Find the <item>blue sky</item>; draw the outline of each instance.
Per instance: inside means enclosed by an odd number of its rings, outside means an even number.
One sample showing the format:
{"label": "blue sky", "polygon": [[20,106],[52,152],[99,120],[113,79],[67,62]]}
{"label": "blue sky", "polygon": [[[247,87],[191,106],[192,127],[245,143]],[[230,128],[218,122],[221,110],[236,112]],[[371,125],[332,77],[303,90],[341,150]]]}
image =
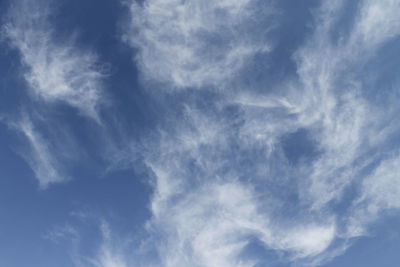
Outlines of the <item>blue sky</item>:
{"label": "blue sky", "polygon": [[261,0],[127,0],[123,1],[89,0],[0,0],[0,176],[0,267],[133,267],[142,266],[185,267],[189,266],[210,267],[251,266],[256,267],[349,266],[396,266],[399,261],[400,158],[399,99],[400,0],[317,1]]}

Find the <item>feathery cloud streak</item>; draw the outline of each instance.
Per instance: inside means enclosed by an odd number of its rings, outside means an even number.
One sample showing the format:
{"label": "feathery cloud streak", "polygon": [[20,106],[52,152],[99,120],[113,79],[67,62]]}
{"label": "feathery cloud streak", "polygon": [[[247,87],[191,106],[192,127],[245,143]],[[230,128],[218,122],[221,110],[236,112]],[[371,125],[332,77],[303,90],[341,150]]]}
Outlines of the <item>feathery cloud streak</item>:
{"label": "feathery cloud streak", "polygon": [[34,172],[37,179],[41,188],[46,189],[50,184],[55,183],[62,182],[68,179],[61,171],[61,167],[57,157],[54,156],[54,152],[51,148],[49,142],[47,142],[34,126],[31,119],[26,114],[18,124],[14,124],[13,127],[20,131],[28,142],[30,149],[27,151],[20,151],[23,157],[27,161]]}
{"label": "feathery cloud streak", "polygon": [[62,39],[57,39],[54,27],[51,23],[51,18],[53,11],[52,2],[44,1],[19,0],[12,3],[8,13],[6,22],[3,28],[4,33],[11,45],[19,51],[23,64],[27,67],[24,75],[25,79],[34,95],[47,102],[52,103],[63,102],[77,109],[85,115],[98,120],[97,107],[101,100],[101,94],[102,80],[105,74],[97,60],[96,55],[89,51],[85,51],[78,49],[71,38]]}

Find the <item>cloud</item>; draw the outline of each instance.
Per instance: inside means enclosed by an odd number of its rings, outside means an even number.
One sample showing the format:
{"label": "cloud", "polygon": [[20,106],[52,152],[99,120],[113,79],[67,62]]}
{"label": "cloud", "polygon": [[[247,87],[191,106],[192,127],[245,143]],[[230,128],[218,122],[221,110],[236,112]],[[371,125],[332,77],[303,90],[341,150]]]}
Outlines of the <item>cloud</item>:
{"label": "cloud", "polygon": [[160,234],[163,238],[158,247],[161,254],[161,265],[166,266],[253,266],[258,263],[260,259],[241,257],[254,237],[258,240],[268,249],[287,252],[294,259],[306,258],[318,254],[328,247],[335,235],[334,222],[330,224],[313,224],[313,223],[290,227],[281,227],[275,224],[270,214],[259,207],[260,204],[253,191],[248,189],[248,186],[238,182],[228,182],[224,183],[205,185],[197,191],[186,195],[181,202],[175,203],[173,209],[164,206],[164,212],[155,214],[154,227],[159,227],[164,231]]}
{"label": "cloud", "polygon": [[29,151],[23,151],[23,156],[32,168],[41,187],[45,188],[52,184],[65,181],[69,179],[65,169],[66,165],[71,162],[72,157],[77,158],[79,152],[75,146],[75,138],[67,127],[61,126],[59,117],[55,121],[54,111],[58,104],[69,105],[84,115],[100,123],[99,106],[105,102],[103,95],[103,81],[107,74],[104,67],[99,61],[96,54],[86,49],[81,49],[74,40],[73,36],[63,37],[55,25],[56,7],[57,3],[45,0],[34,1],[30,0],[18,0],[11,3],[4,19],[4,24],[1,29],[2,36],[7,43],[18,52],[22,63],[21,72],[29,89],[30,102],[24,102],[25,113],[19,123],[10,123],[22,133],[30,147]]}
{"label": "cloud", "polygon": [[[252,0],[228,1],[209,1],[203,2],[199,1],[159,0],[150,0],[140,4],[135,1],[130,1],[131,23],[126,32],[124,38],[126,42],[138,50],[136,59],[141,71],[148,80],[157,80],[168,83],[174,88],[214,86],[221,86],[244,66],[246,62],[257,54],[268,52],[271,48],[271,44],[262,41],[273,26],[271,19],[275,13],[272,7]],[[270,25],[265,25],[261,28],[257,26],[255,18],[268,21]]]}
{"label": "cloud", "polygon": [[[399,182],[397,178],[398,171],[400,158],[396,156],[395,157],[385,160],[374,170],[374,172],[363,181],[363,195],[361,196],[361,200],[369,200],[373,204],[379,205],[382,209],[399,208],[400,206],[400,200],[398,196],[399,190]],[[372,211],[373,207],[367,208]]]}
{"label": "cloud", "polygon": [[375,1],[369,0],[367,1],[363,1],[363,4],[359,11],[358,18],[351,41],[361,43],[367,48],[375,47],[383,44],[389,40],[399,35],[399,31],[400,21],[397,14],[400,8],[398,1],[393,0]]}
{"label": "cloud", "polygon": [[[314,128],[318,127],[320,134],[316,137],[321,147],[325,152],[325,156],[315,163],[311,189],[316,198],[317,204],[327,203],[332,200],[340,197],[344,189],[358,176],[361,169],[380,156],[379,147],[390,140],[388,136],[384,139],[377,140],[377,136],[385,135],[387,125],[383,125],[379,122],[386,121],[386,115],[381,111],[382,107],[371,101],[366,94],[367,87],[365,78],[361,77],[364,65],[375,55],[381,53],[381,47],[399,34],[396,25],[396,19],[391,11],[384,15],[379,12],[383,10],[383,4],[369,1],[363,1],[356,15],[348,37],[342,37],[337,45],[333,42],[330,32],[337,22],[333,19],[340,16],[323,16],[320,22],[322,26],[318,27],[314,36],[305,48],[298,52],[299,72],[307,97],[302,99],[315,99],[315,103],[305,103],[314,110],[305,113],[308,121],[310,117],[316,118]],[[340,14],[344,4],[337,6],[328,12]],[[399,9],[399,4],[389,0],[386,4],[390,5],[391,10]],[[380,27],[381,34],[377,35],[375,27]],[[325,9],[332,8],[330,4],[326,4]]]}
{"label": "cloud", "polygon": [[102,101],[102,83],[105,73],[96,56],[93,52],[82,50],[77,47],[72,38],[60,39],[56,37],[55,28],[52,24],[51,19],[53,12],[52,2],[44,1],[19,0],[12,3],[8,12],[2,32],[9,42],[20,54],[22,62],[26,68],[24,72],[24,77],[34,96],[48,103],[65,103],[77,109],[85,115],[98,120],[97,108]]}
{"label": "cloud", "polygon": [[[336,220],[334,215],[328,215],[303,209],[290,215],[285,213],[285,207],[295,209],[294,203],[284,201],[292,194],[296,193],[291,185],[296,177],[276,177],[275,175],[289,175],[283,170],[290,167],[277,149],[269,149],[267,144],[263,144],[263,140],[253,140],[249,137],[243,142],[236,129],[231,127],[226,119],[217,115],[207,116],[196,110],[186,108],[185,119],[172,133],[163,133],[159,144],[155,144],[149,151],[158,151],[148,155],[146,163],[154,173],[155,192],[151,206],[153,217],[149,225],[150,233],[155,235],[155,245],[160,254],[162,266],[254,266],[261,260],[256,258],[245,259],[241,256],[254,239],[262,243],[265,248],[284,252],[286,256],[294,261],[304,260],[309,261],[329,247],[336,237]],[[273,166],[277,163],[281,164],[280,168]]]}
{"label": "cloud", "polygon": [[61,170],[62,169],[59,162],[57,157],[55,157],[53,149],[47,141],[41,134],[34,126],[31,119],[26,114],[21,121],[13,125],[15,128],[21,132],[27,141],[29,146],[29,151],[21,151],[22,156],[28,163],[35,174],[41,188],[46,189],[50,184],[62,182],[68,180],[68,177],[65,176]]}
{"label": "cloud", "polygon": [[[72,213],[68,221],[63,224],[54,226],[43,235],[43,238],[53,242],[68,253],[72,266],[81,267],[122,267],[133,266],[130,261],[135,253],[131,245],[132,241],[126,236],[123,238],[119,237],[112,227],[111,229],[110,223],[102,218],[86,212],[79,211]],[[94,235],[96,239],[95,243],[92,239]]]}
{"label": "cloud", "polygon": [[[374,60],[385,52],[383,48],[399,36],[398,15],[400,7],[397,1],[360,1],[350,19],[344,20],[347,3],[343,1],[321,3],[313,18],[312,31],[292,55],[297,73],[289,75],[278,84],[261,84],[260,88],[246,87],[246,82],[258,66],[245,65],[257,55],[274,52],[272,44],[277,41],[267,34],[263,35],[258,32],[261,26],[270,31],[271,24],[261,18],[255,10],[260,9],[263,14],[276,18],[277,9],[269,2],[265,4],[255,1],[222,1],[204,4],[200,1],[164,1],[150,0],[140,4],[134,1],[130,6],[132,15],[130,29],[124,38],[137,50],[136,59],[145,82],[160,83],[167,92],[172,92],[182,103],[177,103],[172,114],[181,116],[161,129],[158,138],[149,142],[144,158],[152,173],[155,192],[151,203],[152,219],[148,222],[152,243],[160,258],[161,266],[255,266],[260,263],[269,266],[263,255],[245,257],[256,239],[265,250],[274,250],[276,258],[302,266],[317,266],[345,252],[352,238],[364,234],[369,225],[384,209],[398,209],[395,186],[397,158],[377,165],[393,147],[393,139],[398,128],[392,125],[397,109],[391,101],[386,107],[374,100],[375,88],[371,88],[371,79],[366,79],[367,65],[374,71],[374,79],[384,74]],[[194,87],[200,89],[185,94],[175,88]],[[392,96],[390,85],[382,83],[378,86]],[[287,143],[306,144],[305,148],[290,147]],[[358,188],[359,196],[349,193],[352,187]],[[211,95],[204,93],[210,88],[217,94]],[[297,160],[289,156],[298,153]]]}
{"label": "cloud", "polygon": [[91,260],[93,267],[125,267],[129,266],[123,252],[118,250],[123,247],[121,244],[115,245],[112,239],[111,231],[108,224],[103,221],[101,225],[101,232],[103,240],[100,248],[95,259]]}
{"label": "cloud", "polygon": [[[126,150],[113,156],[116,168],[143,160],[151,179],[154,191],[149,207],[152,214],[146,225],[148,237],[136,253],[127,252],[124,246],[114,240],[107,224],[102,225],[102,241],[96,255],[85,262],[98,267],[127,267],[133,263],[140,266],[273,266],[274,261],[300,266],[318,266],[345,252],[353,238],[368,233],[368,228],[383,212],[400,209],[397,186],[398,146],[396,142],[398,107],[394,100],[376,101],[376,85],[387,94],[382,98],[396,96],[391,81],[377,82],[383,73],[375,59],[385,54],[385,46],[395,41],[399,34],[397,15],[400,9],[396,1],[360,1],[348,22],[343,20],[348,3],[341,1],[321,3],[313,18],[312,28],[304,42],[291,52],[293,73],[284,73],[279,84],[267,82],[246,86],[261,65],[248,63],[263,59],[276,52],[273,47],[280,34],[270,35],[271,29],[279,25],[277,3],[247,0],[202,1],[148,0],[141,4],[135,1],[128,2],[132,17],[123,39],[136,51],[136,60],[146,86],[160,85],[169,96],[168,111],[163,115],[167,122],[139,145],[133,144]],[[12,11],[14,15],[5,28],[11,42],[19,50],[29,70],[26,77],[33,91],[47,102],[64,101],[96,119],[96,108],[101,98],[98,88],[103,74],[97,70],[95,56],[81,52],[68,43],[61,45],[52,39],[52,32],[45,15],[25,2]],[[42,186],[62,180],[58,159],[50,156],[53,149],[27,117],[17,126],[30,143],[31,155],[28,160]],[[144,150],[132,160],[130,151],[139,148]],[[29,8],[34,9],[27,18],[17,15]],[[198,90],[175,90],[194,87]],[[253,246],[259,246],[259,253],[254,251]],[[371,71],[374,77],[366,78]]]}
{"label": "cloud", "polygon": [[372,173],[363,180],[360,191],[361,193],[353,205],[352,210],[352,214],[349,219],[349,235],[355,236],[366,235],[368,231],[367,224],[379,220],[383,212],[389,213],[398,210],[400,207],[400,200],[399,196],[400,192],[398,169],[400,159],[397,155],[393,155],[387,159],[385,159],[374,169]]}
{"label": "cloud", "polygon": [[63,183],[68,181],[72,178],[69,173],[71,166],[77,166],[77,163],[85,157],[85,150],[81,147],[77,145],[77,140],[71,131],[65,125],[63,121],[56,121],[49,116],[44,116],[37,112],[28,113],[25,109],[17,116],[12,116],[8,114],[4,117],[3,121],[17,136],[19,141],[15,148],[16,153],[24,159],[32,170],[38,182],[41,189],[47,189],[50,185],[58,183]]}

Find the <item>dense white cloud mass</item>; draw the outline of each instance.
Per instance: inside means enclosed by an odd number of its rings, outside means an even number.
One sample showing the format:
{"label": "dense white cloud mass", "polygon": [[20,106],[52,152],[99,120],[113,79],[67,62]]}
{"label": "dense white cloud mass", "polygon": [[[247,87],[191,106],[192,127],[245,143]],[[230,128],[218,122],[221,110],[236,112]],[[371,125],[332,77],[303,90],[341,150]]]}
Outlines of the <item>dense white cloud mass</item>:
{"label": "dense white cloud mass", "polygon": [[96,108],[101,100],[101,81],[105,73],[101,70],[101,66],[97,62],[96,55],[90,52],[81,50],[75,46],[72,38],[62,39],[57,39],[53,26],[50,21],[52,13],[52,5],[47,1],[18,0],[12,3],[8,13],[6,23],[3,28],[3,32],[8,39],[11,45],[17,49],[20,53],[22,61],[27,69],[24,76],[29,86],[34,94],[45,101],[50,102],[64,102],[76,108],[85,115],[98,119],[98,116]]}
{"label": "dense white cloud mass", "polygon": [[[385,52],[382,48],[400,36],[400,2],[395,0],[381,1],[366,0],[358,2],[353,19],[343,23],[348,2],[340,1],[322,3],[314,17],[313,32],[304,43],[293,55],[297,69],[296,75],[290,76],[274,89],[267,83],[256,89],[243,87],[251,72],[241,68],[256,55],[272,53],[274,40],[268,33],[272,24],[262,18],[270,16],[279,25],[272,2],[244,1],[166,1],[150,0],[140,4],[134,1],[131,6],[132,20],[126,38],[137,50],[137,62],[145,78],[162,84],[166,89],[195,87],[203,89],[190,92],[174,91],[178,99],[187,99],[181,112],[183,119],[177,119],[169,128],[163,129],[157,144],[149,144],[150,149],[144,159],[153,173],[155,191],[151,206],[153,217],[149,223],[149,229],[162,266],[259,266],[269,266],[274,260],[252,255],[250,246],[257,240],[267,250],[276,251],[276,258],[306,266],[319,265],[341,253],[347,248],[349,239],[366,233],[368,226],[382,210],[399,208],[398,158],[384,159],[397,129],[392,123],[399,108],[389,99],[384,107],[375,98],[382,89],[388,98],[393,95],[393,85],[381,84],[381,88],[370,87],[381,74],[378,66],[373,66],[375,58]],[[296,148],[287,148],[291,138],[307,145],[297,158],[290,158]],[[217,93],[217,97],[204,96],[210,89]],[[357,195],[349,195],[349,187],[356,187]],[[242,87],[229,90],[234,86],[232,81],[239,81]],[[374,77],[365,77],[370,68],[374,70]],[[203,97],[208,105],[198,104]]]}

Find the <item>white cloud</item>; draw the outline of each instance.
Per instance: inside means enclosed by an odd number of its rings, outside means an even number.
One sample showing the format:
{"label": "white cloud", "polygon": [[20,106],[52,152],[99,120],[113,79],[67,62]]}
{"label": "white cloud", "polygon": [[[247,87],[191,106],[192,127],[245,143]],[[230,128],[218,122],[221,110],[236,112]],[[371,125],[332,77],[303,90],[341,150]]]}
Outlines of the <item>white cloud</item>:
{"label": "white cloud", "polygon": [[8,115],[4,117],[4,123],[18,136],[20,141],[15,148],[16,153],[20,155],[28,164],[38,182],[41,189],[45,189],[53,184],[66,182],[70,180],[69,169],[70,167],[86,156],[84,149],[77,145],[77,140],[63,123],[56,122],[49,117],[43,116],[40,113],[23,111],[19,116],[12,116]]}
{"label": "white cloud", "polygon": [[[258,30],[265,27],[267,33],[273,25],[258,21],[263,16],[272,18],[276,11],[272,6],[259,8],[262,2],[249,0],[233,1],[201,1],[149,0],[141,4],[130,2],[131,26],[124,38],[137,52],[137,63],[145,79],[158,82],[185,101],[177,113],[182,116],[160,131],[159,137],[139,146],[147,149],[142,155],[153,176],[154,193],[150,206],[152,217],[146,226],[150,237],[142,245],[158,256],[148,261],[142,259],[134,263],[140,266],[246,266],[269,265],[268,260],[255,256],[246,257],[249,247],[255,240],[266,250],[276,252],[276,257],[301,266],[316,266],[344,252],[350,244],[347,240],[366,233],[369,224],[378,218],[382,211],[400,209],[397,177],[399,161],[397,157],[382,161],[384,149],[398,128],[384,125],[388,122],[383,108],[370,100],[364,93],[365,79],[360,73],[368,62],[379,53],[382,46],[399,35],[399,4],[395,1],[361,1],[347,34],[333,41],[332,32],[338,24],[346,1],[323,3],[315,17],[314,32],[294,54],[297,70],[296,76],[283,81],[279,89],[265,92],[264,88],[237,88],[226,90],[235,81],[246,80],[248,73],[242,68],[257,55],[271,51],[272,40]],[[7,27],[8,34],[30,68],[27,78],[35,92],[48,101],[63,100],[93,117],[100,97],[95,85],[100,84],[102,74],[94,69],[95,57],[91,55],[83,56],[69,45],[61,48],[52,41],[49,26],[26,30],[17,26],[27,22],[21,19],[12,21]],[[43,187],[58,180],[58,163],[50,155],[50,149],[28,120],[19,125],[31,145],[35,161],[30,161],[33,168]],[[134,257],[112,238],[108,225],[102,224],[103,240],[97,254],[89,263],[97,267],[127,267]],[[306,131],[317,156],[293,164],[286,154],[284,140],[300,130]],[[219,97],[206,99],[207,108],[192,101],[203,97],[198,89],[185,94],[174,89],[183,87],[211,87]],[[361,196],[345,195],[350,186],[356,186]],[[33,16],[34,25],[48,25],[46,21]],[[54,70],[51,80],[41,74]],[[39,45],[27,48],[23,45],[28,41]],[[397,107],[390,107],[390,115],[396,114]],[[126,164],[123,156],[115,161]],[[382,160],[376,169],[372,163]],[[365,175],[367,168],[372,168],[371,174]],[[256,32],[250,32],[259,23]],[[35,37],[38,32],[45,38]],[[339,210],[338,203],[346,207]]]}
{"label": "white cloud", "polygon": [[[100,219],[96,216],[91,215],[80,211],[79,220],[67,223],[63,225],[56,225],[43,235],[44,238],[53,242],[68,252],[72,265],[78,267],[125,267],[132,266],[131,261],[135,252],[130,245],[131,240],[126,236],[119,238],[110,226],[109,222]],[[99,238],[99,242],[95,246],[92,240],[88,239],[86,229],[96,230],[96,238]],[[81,217],[84,213],[84,218]],[[88,248],[88,243],[91,246]]]}
{"label": "white cloud", "polygon": [[[349,245],[349,239],[364,234],[369,225],[384,209],[400,209],[395,184],[397,159],[382,162],[369,176],[366,172],[389,151],[390,139],[399,128],[385,125],[395,118],[397,107],[383,107],[372,101],[366,93],[367,79],[362,73],[373,58],[380,54],[383,46],[399,35],[398,19],[399,5],[396,1],[361,1],[352,21],[347,24],[340,21],[347,3],[340,1],[322,3],[314,18],[314,31],[294,54],[297,73],[283,81],[279,88],[271,89],[269,83],[260,88],[228,88],[237,81],[244,85],[250,71],[241,68],[259,53],[271,52],[270,48],[273,41],[264,36],[258,37],[246,31],[258,23],[269,30],[270,26],[254,13],[262,3],[255,1],[221,1],[217,2],[148,0],[141,5],[135,2],[130,5],[132,15],[131,30],[124,37],[137,51],[137,62],[145,79],[161,83],[186,103],[177,108],[182,116],[163,129],[157,141],[152,139],[144,156],[146,165],[153,171],[154,195],[151,204],[152,218],[149,222],[149,234],[163,266],[253,266],[264,259],[242,257],[255,238],[267,249],[290,262],[302,266],[316,266],[344,252]],[[304,130],[311,143],[304,153],[314,151],[315,155],[293,164],[287,155],[284,139]],[[173,91],[177,87],[212,88],[218,96],[205,98],[198,90],[187,92]],[[333,31],[346,24],[346,34],[340,34],[336,41]],[[360,197],[348,194],[351,185],[360,191]],[[275,9],[262,6],[261,13],[274,14]],[[207,101],[206,107],[192,99]],[[387,118],[386,109],[390,110],[391,118]]]}
{"label": "white cloud", "polygon": [[381,206],[380,209],[400,208],[400,200],[399,195],[400,191],[400,181],[399,177],[400,159],[399,157],[395,157],[384,161],[375,169],[373,174],[366,178],[363,183],[363,194],[361,199],[368,200],[377,205]]}
{"label": "white cloud", "polygon": [[400,31],[400,19],[398,15],[400,8],[400,3],[395,0],[386,0],[380,1],[364,0],[362,6],[359,11],[359,17],[355,27],[353,36],[351,41],[366,47],[372,47],[380,45],[399,35]]}
{"label": "white cloud", "polygon": [[158,249],[161,255],[161,266],[255,266],[259,259],[243,259],[241,255],[254,236],[268,248],[289,253],[293,259],[299,259],[311,257],[324,251],[331,243],[335,235],[334,221],[326,225],[311,224],[297,225],[292,227],[275,225],[273,217],[258,207],[260,203],[255,196],[255,192],[239,182],[228,182],[216,184],[206,184],[196,191],[191,193],[187,193],[182,196],[182,200],[158,210],[152,222],[152,226],[157,230],[162,232],[162,239],[158,245]]}
{"label": "white cloud", "polygon": [[[314,36],[305,48],[298,52],[299,73],[307,97],[302,97],[307,101],[312,98],[316,102],[306,102],[306,108],[302,120],[313,123],[317,123],[316,127],[320,133],[316,138],[325,155],[313,165],[313,169],[311,190],[315,196],[314,200],[316,205],[325,204],[334,199],[340,198],[343,191],[352,181],[356,177],[358,172],[378,155],[370,151],[376,149],[386,140],[382,138],[378,141],[377,137],[384,135],[386,125],[382,126],[381,122],[386,120],[387,115],[382,112],[381,108],[364,97],[362,85],[366,83],[361,78],[356,78],[366,62],[379,52],[382,46],[400,33],[397,26],[398,18],[394,14],[399,11],[399,4],[394,1],[381,2],[371,1],[363,1],[347,39],[343,36],[340,43],[336,45],[331,41],[330,31],[335,25],[337,16],[331,14],[339,14],[343,4],[334,6],[333,12],[331,3],[324,7],[330,11],[324,14]],[[316,119],[310,122],[310,117]]]}
{"label": "white cloud", "polygon": [[[104,102],[102,95],[102,81],[106,75],[95,54],[86,50],[80,49],[71,37],[64,37],[56,31],[56,27],[52,24],[54,17],[57,3],[50,0],[20,0],[11,2],[2,27],[2,35],[11,47],[18,51],[20,56],[23,67],[21,71],[29,88],[30,97],[34,100],[30,113],[35,115],[30,116],[26,114],[19,124],[14,124],[24,135],[30,147],[30,152],[23,155],[33,170],[42,188],[46,188],[49,184],[65,181],[69,178],[64,173],[63,168],[71,158],[72,153],[74,158],[79,154],[66,127],[58,132],[60,125],[52,120],[51,111],[54,106],[60,103],[64,103],[76,109],[82,114],[100,122],[100,117],[98,111],[99,105]],[[44,101],[47,105],[43,106]]]}
{"label": "white cloud", "polygon": [[66,240],[64,239],[78,240],[79,236],[78,232],[75,228],[68,224],[66,224],[62,226],[56,226],[54,227],[43,235],[43,238],[51,241],[55,243],[61,243],[59,242]]}
{"label": "white cloud", "polygon": [[57,157],[54,156],[53,150],[50,145],[47,141],[38,131],[34,126],[31,119],[27,115],[18,123],[13,125],[16,129],[20,131],[28,142],[29,148],[27,151],[21,151],[22,157],[25,158],[34,172],[37,179],[41,188],[45,188],[51,184],[60,182],[64,181],[68,179],[61,171],[61,167]]}
{"label": "white cloud", "polygon": [[258,1],[251,0],[229,1],[208,1],[150,0],[140,4],[133,0],[130,6],[131,12],[131,25],[124,37],[127,42],[139,50],[137,60],[140,69],[148,79],[154,79],[158,81],[169,83],[172,87],[186,87],[221,86],[236,73],[240,70],[246,61],[258,53],[265,53],[271,49],[271,44],[261,42],[273,25],[263,26],[262,30],[258,30],[255,17],[263,19],[270,18],[273,12],[273,8],[256,10]]}
{"label": "white cloud", "polygon": [[[257,168],[271,160],[269,153],[259,154],[262,158],[247,166],[235,163],[235,158],[241,157],[232,153],[254,153],[254,145],[258,140],[241,144],[230,140],[238,138],[226,132],[231,130],[226,120],[206,116],[197,110],[186,108],[185,123],[177,123],[173,137],[164,132],[159,144],[152,144],[161,150],[147,156],[147,163],[154,173],[156,190],[152,203],[153,218],[150,222],[150,232],[155,234],[156,246],[161,258],[160,266],[255,266],[259,259],[247,259],[240,257],[254,237],[267,248],[286,252],[293,261],[312,258],[325,250],[336,237],[335,218],[330,216],[317,222],[300,215],[297,219],[282,218],[283,225],[279,225],[279,219],[275,219],[272,214],[276,212],[282,213],[279,198],[287,192],[274,192],[267,186],[275,177],[268,177],[268,172],[257,173]],[[232,146],[239,146],[239,150],[233,149]],[[246,178],[248,182],[240,181]]]}
{"label": "white cloud", "polygon": [[380,215],[383,212],[393,211],[400,208],[400,181],[399,168],[400,158],[396,155],[390,158],[383,160],[373,172],[364,179],[360,189],[361,194],[352,206],[352,213],[349,217],[349,226],[348,235],[355,236],[364,235],[368,232],[367,225],[379,219]]}
{"label": "white cloud", "polygon": [[34,95],[45,101],[52,103],[63,102],[76,108],[85,115],[98,119],[97,108],[101,100],[101,94],[102,80],[105,74],[98,62],[96,55],[89,51],[78,49],[71,38],[57,39],[54,27],[51,23],[52,7],[50,2],[45,1],[19,0],[12,3],[7,16],[6,22],[3,28],[3,32],[9,41],[11,45],[19,51],[23,64],[27,67],[24,75],[25,79]]}
{"label": "white cloud", "polygon": [[112,234],[108,224],[104,220],[101,225],[102,243],[98,252],[95,259],[90,260],[94,267],[125,267],[129,266],[125,258],[124,253],[120,249],[124,246],[121,244],[116,244],[118,245],[113,244],[114,242]]}

